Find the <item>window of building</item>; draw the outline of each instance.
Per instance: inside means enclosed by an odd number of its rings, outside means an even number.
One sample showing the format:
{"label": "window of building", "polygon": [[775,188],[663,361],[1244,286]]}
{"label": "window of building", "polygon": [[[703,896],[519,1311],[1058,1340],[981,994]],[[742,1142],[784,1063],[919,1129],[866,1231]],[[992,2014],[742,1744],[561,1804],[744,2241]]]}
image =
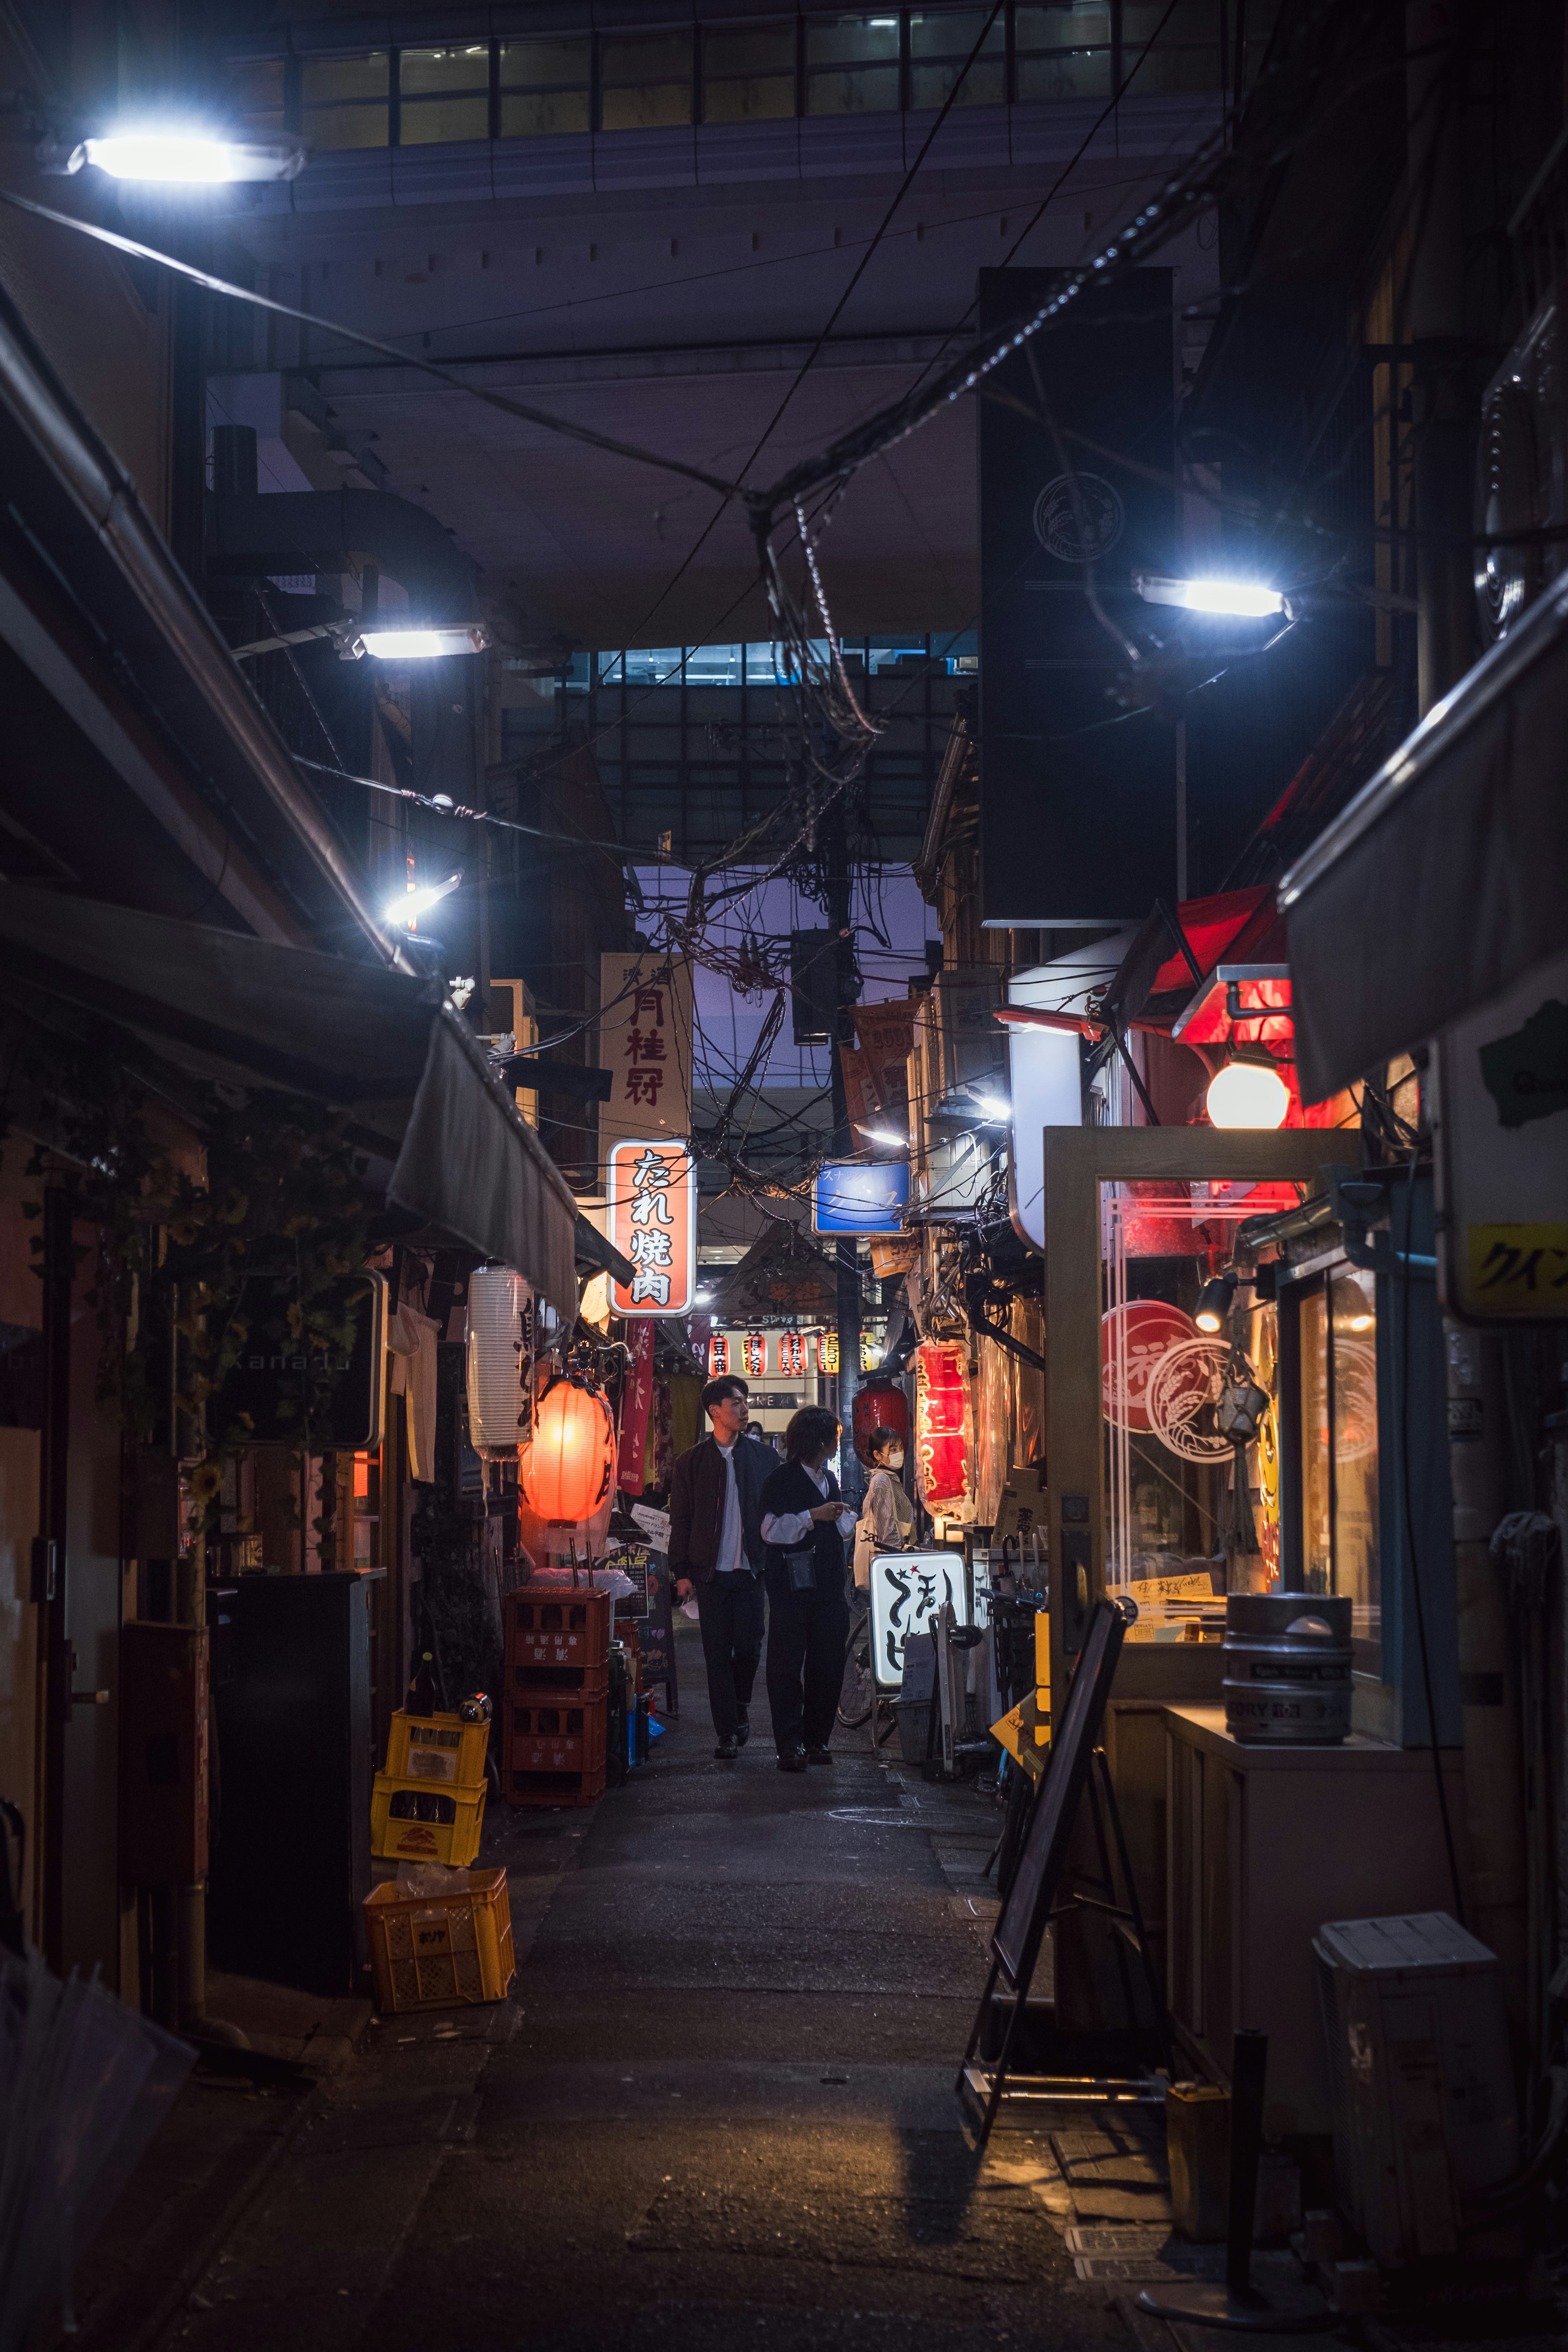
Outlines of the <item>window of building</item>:
{"label": "window of building", "polygon": [[373,148],[389,143],[390,53],[383,50],[354,56],[313,57],[303,59],[301,77],[301,131],[315,148],[327,151]]}
{"label": "window of building", "polygon": [[1016,98],[1021,102],[1110,95],[1112,70],[1112,33],[1110,0],[1048,0],[1048,5],[1020,5],[1016,11]]}
{"label": "window of building", "polygon": [[848,114],[897,110],[900,105],[900,20],[896,13],[876,15],[857,15],[807,21],[805,27],[805,111],[811,115]]}
{"label": "window of building", "polygon": [[500,50],[500,134],[503,137],[585,134],[591,128],[592,38],[585,36],[503,42]]}
{"label": "window of building", "polygon": [[1211,90],[1220,87],[1219,0],[1179,0],[1167,23],[1165,0],[1122,0],[1122,71],[1124,81],[1142,49],[1153,43],[1139,67],[1134,88],[1142,96]]}
{"label": "window of building", "polygon": [[689,124],[692,119],[693,45],[689,33],[675,31],[648,35],[604,35],[600,46],[601,127],[605,131],[677,127]]}
{"label": "window of building", "polygon": [[792,18],[744,26],[710,26],[704,31],[702,50],[703,120],[710,122],[735,122],[791,118],[796,112],[795,24]]}
{"label": "window of building", "polygon": [[1006,99],[1005,23],[1004,11],[991,26],[980,54],[965,75],[963,70],[985,26],[990,9],[981,8],[912,11],[910,16],[910,104],[916,109],[936,109],[944,104],[963,73],[955,105],[1001,105]]}
{"label": "window of building", "polygon": [[285,126],[285,60],[279,58],[231,60],[228,66],[228,82],[237,111],[250,129],[258,132],[281,132]]}
{"label": "window of building", "polygon": [[468,43],[448,47],[404,49],[399,56],[399,144],[405,145],[487,139],[489,134],[489,44]]}

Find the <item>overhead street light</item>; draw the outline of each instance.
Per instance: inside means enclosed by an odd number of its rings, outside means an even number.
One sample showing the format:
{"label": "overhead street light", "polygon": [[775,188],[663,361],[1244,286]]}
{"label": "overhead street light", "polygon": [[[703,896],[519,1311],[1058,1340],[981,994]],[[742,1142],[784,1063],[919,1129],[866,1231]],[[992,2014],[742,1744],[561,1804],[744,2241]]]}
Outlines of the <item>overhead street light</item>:
{"label": "overhead street light", "polygon": [[365,651],[376,658],[394,660],[423,659],[482,652],[489,643],[488,632],[481,623],[454,625],[413,625],[402,628],[362,628],[357,635]]}
{"label": "overhead street light", "polygon": [[863,1135],[871,1143],[903,1150],[909,1148],[909,1137],[900,1136],[888,1129],[857,1121],[855,1125],[858,1132]]}
{"label": "overhead street light", "polygon": [[384,909],[384,919],[390,923],[413,928],[419,917],[461,886],[461,872],[455,872],[438,884],[410,887],[402,898],[389,901]]}
{"label": "overhead street light", "polygon": [[67,155],[64,170],[72,175],[90,164],[117,179],[199,184],[293,180],[304,166],[310,150],[297,138],[230,137],[216,131],[185,125],[153,123],[130,124],[82,140]]}
{"label": "overhead street light", "polygon": [[1278,614],[1289,615],[1289,605],[1283,592],[1260,584],[1223,579],[1173,579],[1141,573],[1133,575],[1133,586],[1145,602],[1173,606],[1205,614],[1242,617],[1267,617]]}

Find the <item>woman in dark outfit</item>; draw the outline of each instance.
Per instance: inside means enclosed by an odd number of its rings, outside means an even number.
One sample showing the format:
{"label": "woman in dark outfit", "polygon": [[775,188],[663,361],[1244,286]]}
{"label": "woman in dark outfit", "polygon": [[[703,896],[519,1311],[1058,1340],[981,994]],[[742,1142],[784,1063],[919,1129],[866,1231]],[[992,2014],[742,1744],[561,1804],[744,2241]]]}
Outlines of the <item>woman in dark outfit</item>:
{"label": "woman in dark outfit", "polygon": [[848,1631],[844,1541],[855,1527],[854,1514],[843,1508],[837,1480],[825,1466],[837,1442],[840,1423],[826,1408],[807,1407],[794,1415],[785,1431],[786,1463],[769,1475],[761,1493],[762,1533],[766,1548],[765,1582],[770,1606],[766,1656],[767,1691],[781,1770],[794,1772],[831,1761],[828,1744],[842,1685]]}

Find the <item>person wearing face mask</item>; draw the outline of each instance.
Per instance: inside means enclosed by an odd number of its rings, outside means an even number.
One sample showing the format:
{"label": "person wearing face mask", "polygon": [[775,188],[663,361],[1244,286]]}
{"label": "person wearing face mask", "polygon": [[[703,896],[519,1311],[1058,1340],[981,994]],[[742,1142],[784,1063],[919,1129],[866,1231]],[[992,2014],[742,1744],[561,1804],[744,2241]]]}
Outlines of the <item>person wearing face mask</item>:
{"label": "person wearing face mask", "polygon": [[870,1560],[878,1554],[908,1549],[916,1525],[914,1508],[900,1481],[905,1454],[903,1437],[885,1425],[873,1430],[868,1450],[873,1467],[855,1535],[854,1581],[858,1591],[868,1591]]}
{"label": "person wearing face mask", "polygon": [[833,1762],[828,1746],[844,1678],[848,1624],[844,1540],[855,1528],[854,1514],[845,1509],[836,1478],[826,1465],[837,1443],[840,1424],[831,1411],[808,1406],[794,1414],[785,1432],[787,1460],[766,1480],[760,1497],[769,1609],[766,1673],[768,1696],[780,1770],[793,1773]]}

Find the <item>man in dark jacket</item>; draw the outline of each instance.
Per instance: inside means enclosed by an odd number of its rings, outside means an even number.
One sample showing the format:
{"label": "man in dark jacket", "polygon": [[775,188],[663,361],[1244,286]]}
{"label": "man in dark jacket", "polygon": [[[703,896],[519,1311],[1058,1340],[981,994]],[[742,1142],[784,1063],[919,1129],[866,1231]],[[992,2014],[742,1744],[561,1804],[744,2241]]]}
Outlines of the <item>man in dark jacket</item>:
{"label": "man in dark jacket", "polygon": [[746,1435],[749,1391],[743,1380],[730,1375],[710,1381],[701,1397],[712,1425],[710,1436],[676,1459],[671,1481],[669,1564],[676,1597],[684,1601],[695,1587],[719,1760],[733,1760],[750,1736],[749,1704],[763,1645],[764,1624],[760,1498],[763,1482],[777,1465],[773,1451]]}

